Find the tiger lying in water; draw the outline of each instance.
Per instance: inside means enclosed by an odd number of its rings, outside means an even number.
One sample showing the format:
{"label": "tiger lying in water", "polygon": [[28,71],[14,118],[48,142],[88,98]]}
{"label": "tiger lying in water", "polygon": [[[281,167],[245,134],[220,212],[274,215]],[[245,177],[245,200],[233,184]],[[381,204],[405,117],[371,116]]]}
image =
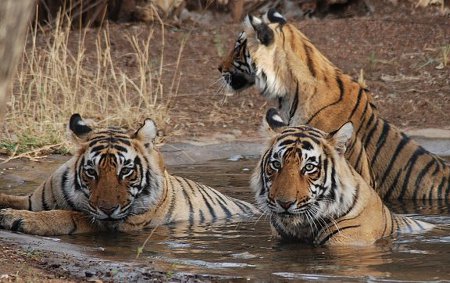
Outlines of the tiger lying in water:
{"label": "tiger lying in water", "polygon": [[437,200],[440,205],[450,203],[450,167],[448,163],[423,148],[393,125],[380,116],[373,100],[371,92],[359,84],[329,61],[293,23],[289,23],[282,15],[274,10],[270,10],[262,19],[251,16],[246,17],[244,31],[239,36],[233,49],[219,67],[222,77],[231,90],[241,91],[255,84],[262,95],[268,99],[277,101],[280,114],[285,121],[291,126],[307,124],[326,132],[335,131],[348,121],[352,121],[355,131],[346,154],[347,159],[360,175],[385,199],[415,199],[427,204],[426,200]]}
{"label": "tiger lying in water", "polygon": [[78,152],[55,172],[29,196],[16,196],[0,194],[0,206],[9,208],[0,210],[0,228],[40,235],[70,234],[106,230],[129,231],[179,221],[189,221],[190,225],[238,215],[243,216],[258,213],[257,209],[249,203],[228,197],[213,189],[184,178],[173,176],[166,171],[162,157],[153,144],[157,129],[153,121],[149,119],[134,133],[130,134],[120,128],[93,129],[86,124],[78,114],[73,114],[70,120],[69,128],[74,140],[78,146]]}
{"label": "tiger lying in water", "polygon": [[252,187],[256,195],[257,202],[262,210],[270,215],[272,229],[275,235],[283,239],[304,242],[315,245],[366,245],[398,232],[413,232],[431,229],[434,225],[391,213],[374,190],[353,168],[345,158],[346,147],[353,133],[353,127],[351,122],[346,123],[334,133],[328,134],[310,126],[286,127],[281,117],[273,107],[267,114],[266,118],[270,127],[279,132],[272,140],[269,147],[265,150],[252,177]]}

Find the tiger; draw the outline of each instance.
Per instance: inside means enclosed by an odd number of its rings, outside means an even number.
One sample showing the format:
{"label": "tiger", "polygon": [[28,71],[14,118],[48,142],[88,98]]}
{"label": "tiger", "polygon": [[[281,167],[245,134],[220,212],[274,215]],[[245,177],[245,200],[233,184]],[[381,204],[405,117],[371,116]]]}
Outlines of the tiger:
{"label": "tiger", "polygon": [[68,126],[68,131],[77,149],[73,156],[56,170],[52,175],[28,196],[0,195],[0,223],[3,229],[38,235],[57,235],[87,233],[99,231],[119,231],[126,232],[181,221],[194,225],[235,217],[245,218],[259,213],[254,205],[225,195],[212,188],[185,178],[171,175],[167,171],[161,154],[155,145],[158,130],[154,121],[147,118],[137,131],[130,132],[118,127],[101,128],[92,126],[78,114],[72,114]]}
{"label": "tiger", "polygon": [[308,125],[286,126],[276,109],[272,108],[267,112],[266,121],[273,133],[268,146],[264,150],[252,176],[251,186],[260,209],[270,216],[270,223],[274,236],[282,240],[299,242],[316,246],[361,245],[370,245],[383,238],[402,232],[422,232],[432,229],[434,225],[401,215],[393,214],[384,204],[381,198],[375,191],[349,163],[344,154],[353,133],[352,121],[345,123],[333,133],[327,133]]}
{"label": "tiger", "polygon": [[238,36],[234,47],[218,68],[219,72],[221,72],[223,81],[226,88],[226,92],[231,93],[238,92],[246,89],[255,84],[254,66],[246,44],[247,40],[245,32],[241,32]]}
{"label": "tiger", "polygon": [[[347,121],[351,121],[356,130],[351,140],[346,156],[354,168],[378,193],[383,199],[411,199],[415,201],[438,200],[439,205],[449,204],[450,191],[450,166],[442,159],[426,150],[393,125],[381,117],[373,101],[371,92],[335,66],[311,43],[309,39],[279,13],[271,9],[261,18],[249,15],[245,19],[243,32],[238,40],[237,45],[220,67],[223,76],[231,79],[229,87],[236,90],[233,77],[253,77],[247,83],[239,82],[248,87],[252,81],[267,99],[277,101],[281,117],[290,126],[306,124],[327,132],[333,132]],[[241,66],[237,69],[231,62],[252,62],[247,67]],[[248,50],[243,53],[236,49]],[[244,76],[239,72],[247,72]]]}

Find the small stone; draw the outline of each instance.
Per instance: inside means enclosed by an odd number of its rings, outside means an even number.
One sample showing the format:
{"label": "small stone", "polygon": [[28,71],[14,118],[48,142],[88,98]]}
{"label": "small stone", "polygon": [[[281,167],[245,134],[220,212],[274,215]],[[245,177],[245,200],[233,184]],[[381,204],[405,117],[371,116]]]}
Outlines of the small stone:
{"label": "small stone", "polygon": [[241,155],[235,155],[230,157],[226,160],[231,161],[238,161],[244,157]]}

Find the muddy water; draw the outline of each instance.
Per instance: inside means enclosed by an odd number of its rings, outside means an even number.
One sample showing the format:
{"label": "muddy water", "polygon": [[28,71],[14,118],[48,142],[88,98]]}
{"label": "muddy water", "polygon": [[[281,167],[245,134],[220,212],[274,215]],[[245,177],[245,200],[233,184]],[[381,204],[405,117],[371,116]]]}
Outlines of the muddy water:
{"label": "muddy water", "polygon": [[[264,217],[246,222],[223,221],[208,225],[189,227],[182,224],[163,226],[156,229],[130,233],[64,236],[58,238],[64,243],[71,243],[87,249],[89,255],[107,260],[121,262],[132,262],[139,266],[151,266],[155,269],[173,274],[185,273],[207,275],[226,280],[235,279],[249,279],[253,281],[284,281],[289,280],[310,281],[371,281],[398,280],[403,281],[450,280],[450,206],[435,204],[406,202],[388,204],[395,212],[411,214],[414,218],[435,223],[440,227],[424,234],[402,235],[395,239],[384,240],[374,246],[361,248],[312,248],[306,245],[281,243],[270,238],[269,224]],[[253,197],[248,188],[248,180],[256,160],[227,161],[223,160],[200,165],[171,166],[170,171],[178,175],[190,178],[208,184],[232,196],[253,202]],[[0,169],[0,192],[26,193],[31,190],[62,161],[57,160],[46,167],[40,165],[30,169],[28,164]],[[139,255],[137,251],[149,236],[151,236]]]}

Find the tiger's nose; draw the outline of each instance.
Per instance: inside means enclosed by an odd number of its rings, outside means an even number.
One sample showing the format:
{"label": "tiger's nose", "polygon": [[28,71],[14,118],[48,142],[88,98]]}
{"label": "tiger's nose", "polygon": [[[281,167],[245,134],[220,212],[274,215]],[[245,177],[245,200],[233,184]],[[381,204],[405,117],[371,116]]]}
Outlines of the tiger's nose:
{"label": "tiger's nose", "polygon": [[119,206],[120,205],[117,205],[113,207],[102,207],[102,206],[98,208],[102,211],[102,212],[109,216],[112,215]]}
{"label": "tiger's nose", "polygon": [[294,201],[285,201],[277,200],[277,202],[280,206],[286,210],[287,210],[296,202]]}

